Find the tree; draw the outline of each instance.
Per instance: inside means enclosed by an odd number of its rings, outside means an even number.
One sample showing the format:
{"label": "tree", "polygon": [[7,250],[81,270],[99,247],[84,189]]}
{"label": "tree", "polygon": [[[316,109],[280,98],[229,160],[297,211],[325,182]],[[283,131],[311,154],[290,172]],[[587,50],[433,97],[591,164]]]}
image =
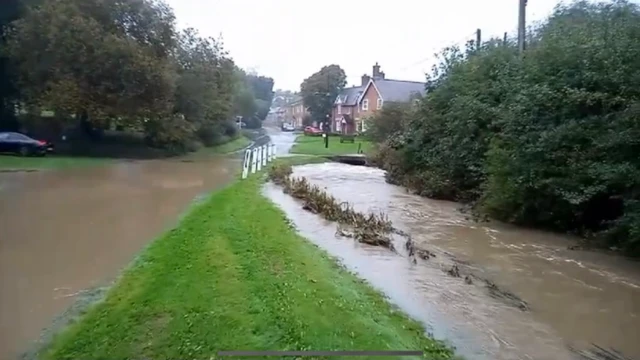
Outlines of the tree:
{"label": "tree", "polygon": [[148,0],[118,1],[78,0],[46,0],[39,6],[30,8],[22,19],[16,20],[8,39],[9,54],[19,73],[19,83],[25,104],[78,115],[98,124],[112,117],[118,117],[138,123],[154,114],[168,113],[171,108],[175,75],[169,57],[175,47],[174,20],[172,11],[161,3]]}
{"label": "tree", "polygon": [[211,38],[201,38],[194,29],[186,29],[178,36],[178,47],[176,53],[176,60],[178,67],[178,77],[176,90],[174,111],[183,115],[187,121],[191,123],[203,143],[208,146],[215,145],[223,138],[226,127],[225,122],[230,121],[232,110],[231,104],[233,95],[234,65],[225,56],[220,44]]}
{"label": "tree", "polygon": [[323,67],[320,71],[315,73],[301,83],[301,94],[303,98],[304,105],[309,109],[313,120],[322,123],[326,122],[333,106],[335,100],[340,92],[346,84],[346,73],[337,65],[331,65]]}
{"label": "tree", "polygon": [[596,236],[604,245],[619,247],[634,255],[640,255],[640,131],[640,88],[636,85],[640,75],[640,43],[640,7],[624,0],[606,3],[579,2],[558,6],[552,16],[531,31],[527,51],[522,58],[513,43],[492,38],[478,49],[467,45],[467,49],[447,48],[442,52],[439,63],[427,80],[427,94],[408,115],[410,122],[404,131],[388,131],[389,137],[374,136],[379,143],[381,161],[391,181],[405,185],[425,196],[471,202],[477,211],[504,221]]}
{"label": "tree", "polygon": [[[18,96],[18,90],[16,86],[15,72],[11,68],[8,54],[4,52],[0,52],[0,129],[17,130],[17,123],[15,117],[15,107]],[[19,0],[8,0],[0,2],[0,49],[6,48],[7,36],[12,29],[12,22],[19,18],[23,11],[22,2]]]}

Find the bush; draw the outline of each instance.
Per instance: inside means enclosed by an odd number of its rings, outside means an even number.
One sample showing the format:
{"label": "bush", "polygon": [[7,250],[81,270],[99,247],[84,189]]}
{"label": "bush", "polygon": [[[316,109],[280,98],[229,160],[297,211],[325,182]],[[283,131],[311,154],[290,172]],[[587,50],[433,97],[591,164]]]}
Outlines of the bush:
{"label": "bush", "polygon": [[[447,48],[441,54],[440,63],[427,82],[427,95],[419,103],[417,108],[404,113],[399,109],[386,108],[373,118],[369,135],[378,143],[379,153],[375,161],[387,170],[389,180],[410,187],[422,195],[475,203],[476,209],[503,221],[588,234],[601,234],[605,243],[640,256],[640,158],[640,87],[636,86],[640,75],[640,11],[637,5],[624,2],[604,3],[577,2],[571,5],[558,7],[550,18],[531,33],[528,50],[522,58],[513,43],[492,39],[478,50],[473,43],[465,49]],[[391,120],[407,118],[405,126]]]}

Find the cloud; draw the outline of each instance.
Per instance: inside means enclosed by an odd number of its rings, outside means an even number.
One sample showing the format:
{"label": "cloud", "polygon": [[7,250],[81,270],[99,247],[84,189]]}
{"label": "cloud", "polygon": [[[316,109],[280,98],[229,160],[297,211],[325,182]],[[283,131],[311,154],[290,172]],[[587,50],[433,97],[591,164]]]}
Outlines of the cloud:
{"label": "cloud", "polygon": [[[433,54],[443,47],[456,43],[461,44],[475,37],[475,30],[481,27],[484,39],[493,36],[501,36],[506,31],[514,34],[517,24],[518,0],[492,0],[488,1],[468,0],[372,0],[304,0],[167,0],[175,11],[179,27],[194,27],[204,35],[215,37],[222,35],[226,48],[239,66],[254,69],[260,73],[274,78],[276,88],[297,90],[302,80],[325,65],[338,63],[347,73],[349,84],[359,83],[361,74],[371,73],[371,66],[378,61],[388,78],[422,81],[433,63]],[[530,0],[528,6],[528,21],[540,20],[550,14],[558,0]]]}

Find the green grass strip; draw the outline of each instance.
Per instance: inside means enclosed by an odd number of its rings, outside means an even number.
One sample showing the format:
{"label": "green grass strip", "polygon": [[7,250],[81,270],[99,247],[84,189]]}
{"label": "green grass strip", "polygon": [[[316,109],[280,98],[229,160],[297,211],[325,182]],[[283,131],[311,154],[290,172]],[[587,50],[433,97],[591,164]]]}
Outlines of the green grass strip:
{"label": "green grass strip", "polygon": [[342,268],[325,252],[298,235],[289,225],[283,212],[259,193],[264,177],[253,176],[212,195],[208,200],[194,208],[177,227],[159,238],[147,248],[132,267],[127,270],[102,301],[89,309],[87,313],[55,338],[43,357],[49,359],[214,359],[218,350],[426,350],[428,359],[451,359],[451,351],[438,342],[424,336],[423,327],[392,308],[378,292]]}
{"label": "green grass strip", "polygon": [[355,143],[340,143],[340,136],[331,136],[329,139],[329,147],[325,149],[324,138],[317,136],[309,136],[301,135],[296,138],[295,143],[289,152],[296,154],[302,154],[328,156],[335,155],[344,155],[357,154],[360,143],[362,152],[367,152],[372,148],[372,143],[369,141],[356,138]]}

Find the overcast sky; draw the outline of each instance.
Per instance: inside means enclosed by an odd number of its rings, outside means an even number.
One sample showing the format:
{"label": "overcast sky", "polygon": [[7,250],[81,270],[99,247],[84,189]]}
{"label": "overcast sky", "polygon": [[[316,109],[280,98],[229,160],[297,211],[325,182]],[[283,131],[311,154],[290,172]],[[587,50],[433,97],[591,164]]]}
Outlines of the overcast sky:
{"label": "overcast sky", "polygon": [[[338,64],[346,71],[349,85],[359,83],[361,74],[370,73],[372,65],[377,61],[388,78],[421,81],[433,63],[433,53],[444,47],[455,43],[462,44],[468,39],[474,39],[477,27],[482,29],[483,38],[502,35],[505,31],[514,34],[517,28],[518,0],[267,0],[166,0],[174,8],[179,28],[194,27],[203,35],[223,38],[225,47],[239,66],[275,78],[275,88],[298,90],[301,81],[325,65]],[[529,0],[527,10],[528,22],[542,19],[549,15],[559,0]]]}

